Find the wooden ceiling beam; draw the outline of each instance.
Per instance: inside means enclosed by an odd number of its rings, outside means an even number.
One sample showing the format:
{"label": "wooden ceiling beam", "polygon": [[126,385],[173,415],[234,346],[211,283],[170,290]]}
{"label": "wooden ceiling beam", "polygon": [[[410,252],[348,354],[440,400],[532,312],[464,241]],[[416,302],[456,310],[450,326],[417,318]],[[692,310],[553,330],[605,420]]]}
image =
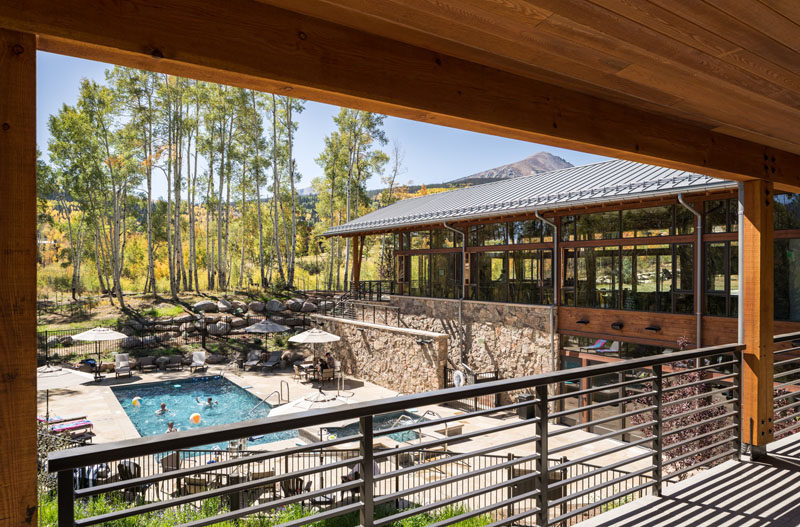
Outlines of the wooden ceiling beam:
{"label": "wooden ceiling beam", "polygon": [[30,0],[21,4],[0,3],[0,27],[37,34],[42,50],[358,108],[421,121],[703,173],[729,179],[761,179],[775,183],[781,189],[800,191],[800,155],[709,130],[704,126],[628,106],[518,75],[250,0],[230,0],[222,4],[198,0],[133,0],[123,3],[80,0]]}

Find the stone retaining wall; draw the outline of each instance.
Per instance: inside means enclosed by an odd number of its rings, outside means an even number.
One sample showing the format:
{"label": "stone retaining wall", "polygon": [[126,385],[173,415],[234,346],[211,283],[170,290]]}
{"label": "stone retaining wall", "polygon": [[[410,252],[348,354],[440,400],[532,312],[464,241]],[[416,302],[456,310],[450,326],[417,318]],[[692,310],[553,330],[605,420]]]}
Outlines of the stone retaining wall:
{"label": "stone retaining wall", "polygon": [[[510,378],[552,371],[556,362],[551,349],[550,310],[549,306],[537,306],[471,301],[464,301],[462,317],[464,330],[464,345],[467,365],[477,372],[499,370],[501,378]],[[422,330],[445,333],[450,336],[448,355],[453,364],[460,364],[458,325],[458,300],[451,300],[401,296],[392,296],[391,304],[401,309],[401,326]],[[556,335],[556,351],[558,348],[558,339]]]}
{"label": "stone retaining wall", "polygon": [[342,364],[345,374],[403,393],[417,393],[444,388],[444,368],[447,358],[449,337],[445,333],[395,327],[312,314],[312,321],[325,330],[341,337],[341,341],[326,346]]}

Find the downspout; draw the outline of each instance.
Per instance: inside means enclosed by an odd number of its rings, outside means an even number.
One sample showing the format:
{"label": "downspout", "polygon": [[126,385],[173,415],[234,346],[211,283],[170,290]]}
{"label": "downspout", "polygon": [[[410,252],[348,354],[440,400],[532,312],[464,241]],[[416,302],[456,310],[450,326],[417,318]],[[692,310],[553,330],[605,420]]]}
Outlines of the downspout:
{"label": "downspout", "polygon": [[550,307],[550,321],[551,343],[551,370],[554,371],[558,370],[558,354],[556,348],[556,334],[557,330],[556,311],[558,303],[558,284],[559,280],[558,267],[558,232],[556,224],[546,219],[539,214],[539,211],[534,211],[535,217],[553,229],[553,259],[552,263],[553,297],[553,301]]}
{"label": "downspout", "polygon": [[683,194],[679,193],[677,197],[680,204],[694,215],[697,219],[697,260],[695,263],[695,277],[696,281],[695,292],[696,318],[696,347],[699,348],[702,346],[702,285],[702,270],[703,244],[702,240],[703,232],[703,224],[702,215],[683,199]]}
{"label": "downspout", "polygon": [[738,182],[738,223],[737,225],[738,235],[738,299],[737,319],[738,325],[737,330],[738,343],[741,344],[744,342],[744,319],[743,315],[744,301],[743,293],[744,253],[744,236],[743,232],[744,214],[744,182]]}
{"label": "downspout", "polygon": [[463,338],[463,324],[462,313],[466,290],[466,277],[464,272],[465,260],[465,236],[464,232],[456,229],[448,225],[446,221],[443,221],[443,227],[461,236],[462,260],[462,284],[461,293],[458,304],[458,320],[459,342],[459,359],[461,364],[466,366],[466,361]]}

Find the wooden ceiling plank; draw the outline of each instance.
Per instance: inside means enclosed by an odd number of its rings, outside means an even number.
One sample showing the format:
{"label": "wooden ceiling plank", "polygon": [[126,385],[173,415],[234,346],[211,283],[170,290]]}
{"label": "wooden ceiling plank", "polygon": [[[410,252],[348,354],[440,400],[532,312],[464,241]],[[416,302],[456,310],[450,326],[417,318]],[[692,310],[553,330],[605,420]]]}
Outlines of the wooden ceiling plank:
{"label": "wooden ceiling plank", "polygon": [[0,4],[0,26],[39,34],[40,47],[159,71],[366,109],[428,122],[592,152],[735,179],[754,178],[780,182],[800,188],[800,156],[720,134],[692,125],[501,71],[248,0],[230,0],[223,5],[196,0],[134,0],[124,3],[95,3],[88,0],[30,0],[22,4]]}
{"label": "wooden ceiling plank", "polygon": [[800,4],[795,0],[760,0],[762,4],[779,13],[788,19],[799,25],[800,25]]}

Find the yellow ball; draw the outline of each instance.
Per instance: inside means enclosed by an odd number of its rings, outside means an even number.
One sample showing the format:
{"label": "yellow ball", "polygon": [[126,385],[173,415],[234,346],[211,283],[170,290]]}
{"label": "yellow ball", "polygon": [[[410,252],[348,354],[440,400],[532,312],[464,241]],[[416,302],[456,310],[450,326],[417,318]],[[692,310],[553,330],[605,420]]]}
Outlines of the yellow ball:
{"label": "yellow ball", "polygon": [[137,397],[139,396],[135,397],[134,397],[132,401],[132,405],[135,407],[137,407],[141,406],[142,402],[142,401],[141,397]]}
{"label": "yellow ball", "polygon": [[199,413],[193,413],[190,417],[190,421],[195,424],[199,424],[201,420],[201,417]]}

